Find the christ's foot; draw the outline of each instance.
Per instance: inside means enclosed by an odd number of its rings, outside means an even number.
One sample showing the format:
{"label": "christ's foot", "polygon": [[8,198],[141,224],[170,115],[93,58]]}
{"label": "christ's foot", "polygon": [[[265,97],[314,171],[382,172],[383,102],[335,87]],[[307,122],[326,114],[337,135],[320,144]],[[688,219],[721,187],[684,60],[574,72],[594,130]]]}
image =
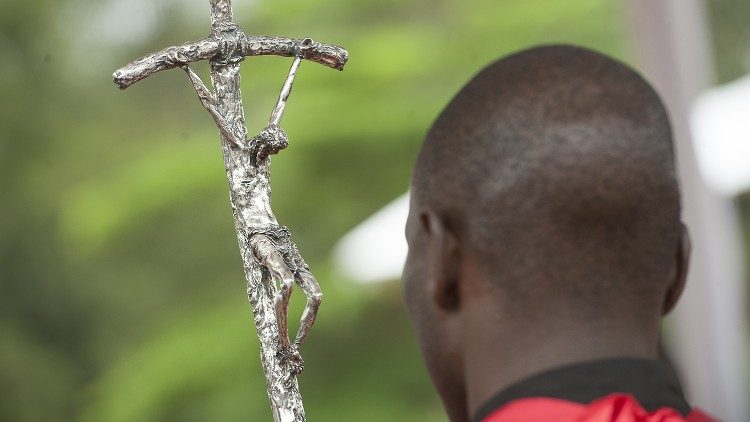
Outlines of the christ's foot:
{"label": "christ's foot", "polygon": [[290,372],[294,375],[297,375],[303,372],[304,367],[304,363],[302,358],[297,348],[297,347],[289,345],[290,346],[283,346],[279,348],[278,356],[281,362],[281,365],[288,367]]}

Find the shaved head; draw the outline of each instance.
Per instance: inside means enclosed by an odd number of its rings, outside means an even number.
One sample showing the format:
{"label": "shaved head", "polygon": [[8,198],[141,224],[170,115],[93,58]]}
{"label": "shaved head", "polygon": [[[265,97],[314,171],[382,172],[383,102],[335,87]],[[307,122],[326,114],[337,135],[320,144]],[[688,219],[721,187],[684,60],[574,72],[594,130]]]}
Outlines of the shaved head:
{"label": "shaved head", "polygon": [[493,63],[476,75],[449,103],[428,132],[413,173],[411,202],[406,233],[410,249],[403,275],[404,298],[429,371],[453,421],[462,421],[497,388],[538,370],[568,363],[615,356],[657,358],[661,317],[673,307],[684,286],[689,242],[679,218],[680,203],[668,114],[658,95],[638,73],[616,60],[590,50],[569,46],[545,46],[519,52]]}
{"label": "shaved head", "polygon": [[569,46],[546,46],[518,53],[488,66],[457,94],[433,124],[418,158],[413,178],[413,193],[416,203],[436,211],[482,264],[500,280],[495,287],[506,290],[514,303],[526,307],[524,300],[538,296],[539,289],[552,290],[557,301],[568,297],[584,306],[581,311],[612,309],[604,295],[639,301],[659,300],[672,263],[679,230],[680,208],[668,115],[657,94],[642,77],[625,65],[593,51]]}

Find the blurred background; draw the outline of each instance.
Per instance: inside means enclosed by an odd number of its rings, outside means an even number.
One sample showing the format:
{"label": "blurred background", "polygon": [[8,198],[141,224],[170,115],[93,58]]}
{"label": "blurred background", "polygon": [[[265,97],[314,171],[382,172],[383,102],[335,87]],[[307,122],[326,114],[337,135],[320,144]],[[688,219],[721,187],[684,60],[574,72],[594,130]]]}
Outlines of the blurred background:
{"label": "blurred background", "polygon": [[[303,351],[307,367],[300,383],[310,421],[440,421],[446,419],[428,380],[401,305],[398,280],[403,248],[403,202],[413,162],[427,126],[452,96],[477,70],[500,56],[538,43],[575,43],[603,51],[636,66],[654,82],[670,106],[676,130],[687,220],[696,243],[691,285],[681,307],[667,323],[665,337],[694,401],[729,421],[745,421],[747,400],[746,247],[750,225],[750,128],[750,79],[750,3],[746,0],[316,0],[235,0],[235,18],[247,33],[312,38],[345,46],[352,56],[344,74],[304,62],[284,122],[292,144],[273,164],[274,208],[281,223],[288,225],[327,295],[317,323]],[[162,72],[121,93],[111,81],[112,70],[146,53],[205,36],[210,28],[207,0],[2,0],[0,8],[0,421],[224,421],[271,420],[233,226],[217,131],[180,71]],[[243,63],[243,90],[250,133],[264,126],[291,61],[286,58],[250,58]],[[304,300],[296,293],[292,315],[299,315]]]}

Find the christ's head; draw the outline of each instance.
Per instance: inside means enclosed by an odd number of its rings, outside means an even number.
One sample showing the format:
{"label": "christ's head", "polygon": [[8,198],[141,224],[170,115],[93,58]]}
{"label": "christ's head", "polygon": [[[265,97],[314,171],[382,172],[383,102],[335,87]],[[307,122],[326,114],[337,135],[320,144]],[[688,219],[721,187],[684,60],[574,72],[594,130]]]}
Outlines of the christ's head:
{"label": "christ's head", "polygon": [[624,356],[657,357],[661,319],[675,304],[684,284],[689,242],[680,218],[680,198],[675,170],[670,123],[663,103],[647,82],[628,66],[595,52],[571,46],[545,46],[523,51],[491,64],[472,79],[445,108],[428,133],[414,169],[407,234],[409,253],[404,274],[404,296],[428,369],[452,419],[464,421],[489,394],[537,369],[589,359]]}

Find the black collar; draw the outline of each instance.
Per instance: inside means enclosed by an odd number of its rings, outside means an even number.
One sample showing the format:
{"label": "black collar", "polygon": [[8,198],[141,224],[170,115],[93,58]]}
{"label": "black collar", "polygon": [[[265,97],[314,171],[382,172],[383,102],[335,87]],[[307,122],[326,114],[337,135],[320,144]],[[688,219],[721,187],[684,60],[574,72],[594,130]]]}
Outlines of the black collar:
{"label": "black collar", "polygon": [[576,364],[546,371],[525,379],[502,390],[483,405],[472,420],[478,422],[489,416],[492,412],[514,400],[533,397],[541,397],[554,398],[586,404],[613,393],[624,393],[633,395],[645,409],[651,411],[665,406],[674,409],[686,416],[691,410],[683,395],[681,387],[674,373],[668,365],[660,361],[634,358],[619,358]]}

